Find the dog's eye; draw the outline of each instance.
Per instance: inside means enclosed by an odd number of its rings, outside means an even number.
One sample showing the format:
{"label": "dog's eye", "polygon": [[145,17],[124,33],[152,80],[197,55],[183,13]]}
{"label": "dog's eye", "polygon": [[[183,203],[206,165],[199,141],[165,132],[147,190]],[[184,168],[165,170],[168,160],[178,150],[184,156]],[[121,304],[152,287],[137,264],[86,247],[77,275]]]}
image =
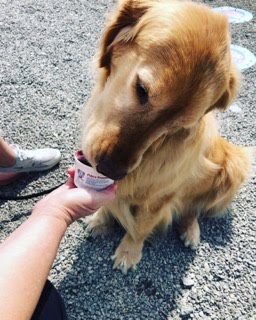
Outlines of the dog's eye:
{"label": "dog's eye", "polygon": [[146,104],[148,101],[148,91],[145,87],[141,82],[139,77],[137,77],[136,82],[136,91],[139,101],[142,105]]}

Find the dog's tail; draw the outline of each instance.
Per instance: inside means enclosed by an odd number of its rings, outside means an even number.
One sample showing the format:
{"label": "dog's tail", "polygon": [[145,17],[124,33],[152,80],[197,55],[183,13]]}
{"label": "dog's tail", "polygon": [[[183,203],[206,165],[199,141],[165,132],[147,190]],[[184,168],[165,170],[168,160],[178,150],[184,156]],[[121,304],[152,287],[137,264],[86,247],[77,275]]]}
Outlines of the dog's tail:
{"label": "dog's tail", "polygon": [[247,180],[255,174],[256,170],[256,146],[252,146],[248,147],[236,147],[240,149],[244,155],[245,156],[241,159],[244,160],[244,161],[245,167],[247,163],[247,169],[245,173],[243,182]]}
{"label": "dog's tail", "polygon": [[225,208],[227,207],[234,197],[243,183],[244,183],[248,180],[255,170],[256,147],[242,147],[234,145],[228,142],[223,139],[221,143],[223,146],[223,160],[219,165],[219,169],[216,173],[214,178],[212,187],[210,191],[207,195],[207,206],[206,210],[210,216],[215,216],[220,214],[224,212]]}

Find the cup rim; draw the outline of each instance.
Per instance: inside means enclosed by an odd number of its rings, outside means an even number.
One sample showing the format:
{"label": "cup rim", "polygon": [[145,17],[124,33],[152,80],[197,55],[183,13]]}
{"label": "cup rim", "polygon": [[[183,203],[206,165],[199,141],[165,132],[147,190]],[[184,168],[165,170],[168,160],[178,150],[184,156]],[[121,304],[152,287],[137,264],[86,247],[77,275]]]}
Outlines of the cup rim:
{"label": "cup rim", "polygon": [[79,150],[75,151],[74,155],[76,160],[82,164],[84,165],[92,168],[92,166],[89,162],[85,157],[81,149],[77,149]]}

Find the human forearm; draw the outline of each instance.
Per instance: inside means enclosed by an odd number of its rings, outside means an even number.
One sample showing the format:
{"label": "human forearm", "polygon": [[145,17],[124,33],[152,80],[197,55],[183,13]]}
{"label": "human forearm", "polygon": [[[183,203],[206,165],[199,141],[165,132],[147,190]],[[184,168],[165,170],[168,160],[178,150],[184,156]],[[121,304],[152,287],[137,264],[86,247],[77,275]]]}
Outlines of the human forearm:
{"label": "human forearm", "polygon": [[39,201],[34,208],[31,217],[16,230],[0,247],[0,319],[9,320],[29,320],[35,308],[57,252],[60,241],[68,226],[74,221],[96,211],[101,205],[114,199],[117,187],[116,183],[101,192],[76,188],[73,182],[74,170],[69,169],[70,179],[63,185]]}
{"label": "human forearm", "polygon": [[11,320],[25,320],[30,319],[41,293],[57,252],[59,244],[67,227],[66,222],[50,215],[46,215],[34,214],[14,232],[0,247],[0,287],[5,289],[0,291],[0,319]]}

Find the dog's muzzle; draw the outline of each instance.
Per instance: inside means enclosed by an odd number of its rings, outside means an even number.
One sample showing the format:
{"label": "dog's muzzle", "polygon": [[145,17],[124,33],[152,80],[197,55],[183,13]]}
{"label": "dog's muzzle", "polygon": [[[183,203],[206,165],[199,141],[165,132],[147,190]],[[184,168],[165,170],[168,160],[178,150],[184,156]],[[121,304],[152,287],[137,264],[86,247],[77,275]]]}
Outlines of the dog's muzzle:
{"label": "dog's muzzle", "polygon": [[127,171],[120,166],[117,165],[113,160],[109,159],[103,159],[105,160],[101,160],[97,165],[96,168],[98,172],[114,180],[120,180],[124,178],[126,176],[127,172]]}

